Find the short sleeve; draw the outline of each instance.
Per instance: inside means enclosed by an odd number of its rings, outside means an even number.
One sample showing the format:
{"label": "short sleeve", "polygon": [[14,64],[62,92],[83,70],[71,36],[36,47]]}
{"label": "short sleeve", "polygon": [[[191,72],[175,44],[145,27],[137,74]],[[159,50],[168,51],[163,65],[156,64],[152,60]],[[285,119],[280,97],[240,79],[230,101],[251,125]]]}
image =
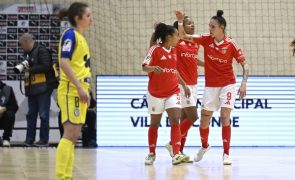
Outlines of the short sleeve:
{"label": "short sleeve", "polygon": [[67,58],[71,59],[71,58],[73,54],[76,43],[75,33],[73,29],[68,29],[63,35],[61,41],[61,58]]}
{"label": "short sleeve", "polygon": [[152,61],[153,54],[155,50],[158,46],[159,45],[155,45],[153,46],[149,49],[147,54],[144,59],[142,64],[143,66],[146,65],[150,65]]}
{"label": "short sleeve", "polygon": [[236,60],[239,64],[240,63],[244,61],[245,59],[245,58],[244,54],[242,50],[237,44],[234,40],[232,40],[233,50],[233,56]]}

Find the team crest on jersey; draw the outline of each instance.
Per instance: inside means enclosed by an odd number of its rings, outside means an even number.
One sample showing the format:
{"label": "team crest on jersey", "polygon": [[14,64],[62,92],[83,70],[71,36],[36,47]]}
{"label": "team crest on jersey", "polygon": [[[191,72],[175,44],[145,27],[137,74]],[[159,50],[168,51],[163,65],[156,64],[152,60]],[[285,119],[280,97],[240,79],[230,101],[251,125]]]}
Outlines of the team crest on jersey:
{"label": "team crest on jersey", "polygon": [[209,47],[214,48],[214,47],[213,43],[209,45]]}
{"label": "team crest on jersey", "polygon": [[222,54],[225,54],[227,50],[228,49],[223,49],[221,50]]}
{"label": "team crest on jersey", "polygon": [[75,109],[74,112],[75,117],[79,117],[80,116],[80,112],[79,109]]}
{"label": "team crest on jersey", "polygon": [[70,52],[72,45],[72,40],[70,39],[66,39],[63,45],[62,50],[63,51]]}
{"label": "team crest on jersey", "polygon": [[176,62],[177,59],[177,55],[175,54],[173,54],[173,57]]}

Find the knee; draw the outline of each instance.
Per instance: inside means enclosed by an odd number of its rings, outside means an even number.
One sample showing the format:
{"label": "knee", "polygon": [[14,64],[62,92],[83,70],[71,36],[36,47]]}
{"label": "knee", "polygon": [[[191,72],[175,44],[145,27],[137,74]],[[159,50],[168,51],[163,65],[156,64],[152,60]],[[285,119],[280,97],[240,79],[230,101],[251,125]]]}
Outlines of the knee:
{"label": "knee", "polygon": [[68,134],[64,133],[63,138],[69,139],[69,140],[73,142],[73,144],[75,144],[79,136],[79,134],[75,134],[75,133]]}
{"label": "knee", "polygon": [[178,116],[170,118],[170,123],[171,125],[175,124],[179,124],[180,117]]}
{"label": "knee", "polygon": [[49,113],[45,112],[41,112],[43,113],[40,113],[40,119],[45,120],[49,120]]}
{"label": "knee", "polygon": [[210,118],[212,114],[211,112],[204,110],[202,110],[201,113],[202,119],[205,118]]}
{"label": "knee", "polygon": [[229,114],[225,113],[221,113],[220,118],[223,126],[228,126],[230,123],[230,119]]}
{"label": "knee", "polygon": [[201,113],[201,121],[200,121],[202,126],[202,124],[209,124],[212,114],[213,113],[205,110],[202,110]]}
{"label": "knee", "polygon": [[198,116],[196,112],[195,113],[191,113],[188,117],[188,118],[193,124],[198,118]]}

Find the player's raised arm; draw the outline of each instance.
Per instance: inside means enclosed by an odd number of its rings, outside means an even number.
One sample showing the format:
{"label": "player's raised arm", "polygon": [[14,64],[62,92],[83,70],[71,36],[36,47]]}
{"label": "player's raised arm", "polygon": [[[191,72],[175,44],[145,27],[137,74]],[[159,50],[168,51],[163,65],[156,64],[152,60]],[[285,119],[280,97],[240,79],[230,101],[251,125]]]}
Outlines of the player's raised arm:
{"label": "player's raised arm", "polygon": [[178,26],[179,36],[181,39],[192,39],[192,36],[187,34],[187,32],[186,34],[183,26],[184,16],[185,16],[183,12],[178,10],[175,11],[176,18],[178,22]]}

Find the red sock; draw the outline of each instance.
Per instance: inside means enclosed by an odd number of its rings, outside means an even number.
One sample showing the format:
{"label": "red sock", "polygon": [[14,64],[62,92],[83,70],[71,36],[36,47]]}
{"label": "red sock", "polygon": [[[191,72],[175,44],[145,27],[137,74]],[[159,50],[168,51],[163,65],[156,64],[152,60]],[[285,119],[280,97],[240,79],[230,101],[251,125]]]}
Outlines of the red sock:
{"label": "red sock", "polygon": [[181,142],[181,138],[180,125],[178,124],[173,124],[175,125],[171,125],[171,141],[173,152],[174,155],[179,153]]}
{"label": "red sock", "polygon": [[158,133],[158,128],[153,127],[149,127],[148,132],[148,141],[150,154],[151,152],[155,154],[156,154],[155,152],[156,148]]}
{"label": "red sock", "polygon": [[186,135],[188,131],[191,127],[193,124],[190,120],[186,118],[186,120],[185,118],[182,122],[181,120],[180,126],[181,134],[182,136]]}
{"label": "red sock", "polygon": [[231,127],[229,126],[222,126],[222,136],[223,142],[224,154],[230,155],[229,154],[230,145],[231,133]]}
{"label": "red sock", "polygon": [[181,138],[181,142],[180,151],[183,152],[183,150],[186,140],[186,136],[187,138],[188,131],[191,127],[194,124],[187,118],[183,120],[183,122],[182,120],[180,124]]}
{"label": "red sock", "polygon": [[184,147],[186,140],[187,136],[187,132],[185,135],[182,135],[181,140],[180,152],[183,152]]}
{"label": "red sock", "polygon": [[203,148],[207,148],[208,146],[208,141],[209,131],[209,127],[204,129],[200,127],[199,129],[201,140],[202,146]]}

